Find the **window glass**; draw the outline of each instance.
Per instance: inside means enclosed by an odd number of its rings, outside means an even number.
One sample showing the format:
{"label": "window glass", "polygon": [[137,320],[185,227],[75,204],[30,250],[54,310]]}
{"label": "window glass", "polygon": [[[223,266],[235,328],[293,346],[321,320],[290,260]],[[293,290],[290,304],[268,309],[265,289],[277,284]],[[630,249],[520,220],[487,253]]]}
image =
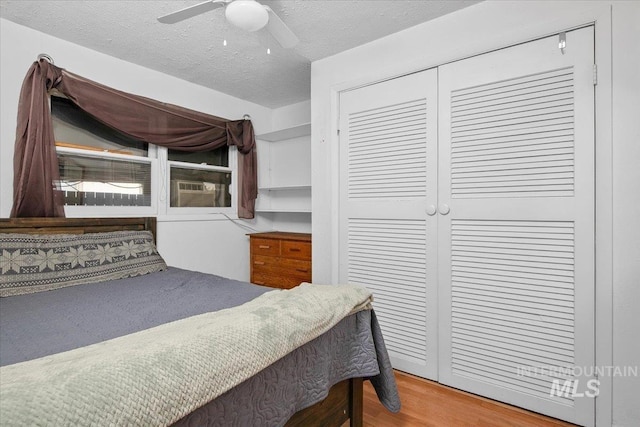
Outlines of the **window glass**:
{"label": "window glass", "polygon": [[170,207],[231,207],[231,201],[230,188],[231,182],[231,171],[223,171],[191,168],[187,167],[182,167],[171,165],[170,170]]}
{"label": "window glass", "polygon": [[64,153],[59,153],[58,157],[61,182],[61,189],[64,193],[65,205],[110,206],[151,206],[151,163],[139,161],[103,158]]}
{"label": "window glass", "polygon": [[78,148],[99,151],[147,157],[148,153],[148,144],[120,132],[98,121],[78,107],[68,99],[56,96],[51,96],[51,109],[56,146],[63,147]]}
{"label": "window glass", "polygon": [[168,149],[168,159],[171,161],[177,161],[198,164],[204,164],[212,166],[216,166],[229,167],[228,157],[229,149],[226,145],[214,150],[203,152],[187,152]]}

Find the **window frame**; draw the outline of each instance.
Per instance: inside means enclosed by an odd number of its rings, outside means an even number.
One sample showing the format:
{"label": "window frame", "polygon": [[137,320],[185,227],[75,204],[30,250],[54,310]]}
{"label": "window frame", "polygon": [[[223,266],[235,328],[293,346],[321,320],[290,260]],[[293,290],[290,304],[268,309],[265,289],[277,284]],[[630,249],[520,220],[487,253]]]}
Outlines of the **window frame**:
{"label": "window frame", "polygon": [[158,204],[157,202],[159,194],[157,182],[152,178],[158,174],[158,159],[151,156],[152,148],[152,144],[149,144],[149,156],[147,157],[106,152],[66,147],[56,147],[56,154],[63,154],[102,159],[123,160],[150,164],[150,181],[151,185],[150,202],[150,206],[110,206],[64,205],[65,215],[69,217],[88,217],[134,215],[138,216],[151,215],[155,215],[158,211]]}
{"label": "window frame", "polygon": [[[223,214],[228,216],[237,214],[237,166],[237,150],[235,146],[230,146],[228,153],[228,161],[229,167],[199,164],[179,161],[168,160],[168,150],[164,147],[158,147],[158,157],[163,158],[161,170],[164,190],[160,193],[164,195],[164,213],[168,215],[191,215],[214,214]],[[171,175],[171,167],[173,166],[181,168],[221,172],[231,174],[231,183],[229,187],[229,191],[231,196],[231,206],[227,207],[170,207]]]}

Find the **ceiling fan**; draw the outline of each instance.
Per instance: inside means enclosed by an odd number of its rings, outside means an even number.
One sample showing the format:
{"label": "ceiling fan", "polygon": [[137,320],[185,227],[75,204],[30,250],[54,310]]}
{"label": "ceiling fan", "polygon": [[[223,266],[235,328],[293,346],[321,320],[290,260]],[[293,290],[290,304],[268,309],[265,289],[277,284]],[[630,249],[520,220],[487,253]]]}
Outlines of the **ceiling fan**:
{"label": "ceiling fan", "polygon": [[266,28],[283,48],[290,48],[296,45],[300,41],[297,37],[269,6],[263,5],[254,0],[210,0],[177,11],[160,17],[157,20],[162,23],[172,24],[218,8],[224,7],[226,19],[232,24],[247,31],[256,31],[266,26]]}

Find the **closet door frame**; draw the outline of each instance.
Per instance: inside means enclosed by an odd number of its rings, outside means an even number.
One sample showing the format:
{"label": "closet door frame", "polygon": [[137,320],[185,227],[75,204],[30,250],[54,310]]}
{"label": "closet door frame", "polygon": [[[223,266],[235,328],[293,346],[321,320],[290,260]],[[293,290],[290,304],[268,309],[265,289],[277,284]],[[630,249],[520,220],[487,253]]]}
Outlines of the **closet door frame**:
{"label": "closet door frame", "polygon": [[[321,184],[329,194],[315,199],[313,203],[328,203],[323,212],[331,211],[333,215],[322,218],[314,217],[314,232],[329,233],[327,240],[330,246],[320,248],[325,254],[329,251],[329,260],[325,263],[314,263],[314,269],[328,268],[327,270],[314,272],[314,276],[322,276],[332,283],[338,283],[340,256],[338,249],[340,240],[338,216],[340,181],[335,178],[339,173],[339,102],[340,92],[380,81],[431,68],[462,59],[534,40],[566,30],[592,24],[595,26],[595,61],[597,65],[598,83],[595,88],[596,101],[595,105],[596,125],[595,133],[596,177],[596,228],[595,232],[596,248],[596,326],[596,365],[601,366],[613,366],[613,261],[611,256],[613,248],[613,214],[612,195],[613,183],[612,108],[612,14],[610,4],[594,4],[577,11],[573,10],[562,11],[556,15],[546,13],[530,25],[523,25],[505,32],[503,28],[497,27],[472,43],[460,45],[460,37],[473,38],[476,30],[461,28],[457,37],[438,41],[428,56],[410,59],[405,62],[391,62],[365,72],[356,70],[353,77],[346,79],[331,76],[312,86],[312,95],[321,101],[312,102],[312,143],[328,146],[316,150],[328,172],[319,182],[315,176],[315,185]],[[613,405],[613,382],[611,377],[600,377],[600,394],[596,402],[596,425],[611,425]],[[318,88],[326,88],[327,92],[317,92]],[[323,111],[317,110],[319,106],[327,108]]]}

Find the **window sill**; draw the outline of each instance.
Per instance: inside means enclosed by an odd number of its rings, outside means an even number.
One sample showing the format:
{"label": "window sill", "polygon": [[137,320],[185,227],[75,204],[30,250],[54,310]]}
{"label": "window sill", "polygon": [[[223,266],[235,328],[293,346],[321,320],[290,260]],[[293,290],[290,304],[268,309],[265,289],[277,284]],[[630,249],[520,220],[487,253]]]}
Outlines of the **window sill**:
{"label": "window sill", "polygon": [[305,209],[289,209],[285,208],[277,209],[279,208],[275,208],[271,209],[256,209],[256,213],[296,213],[307,214],[311,214],[311,210]]}
{"label": "window sill", "polygon": [[293,185],[291,186],[279,186],[263,187],[259,187],[258,190],[261,191],[277,191],[298,190],[308,190],[312,189],[310,185]]}
{"label": "window sill", "polygon": [[238,217],[236,212],[232,213],[220,212],[212,213],[202,213],[180,214],[175,214],[157,215],[157,222],[176,222],[199,221],[228,221],[229,219],[234,220],[244,220]]}

